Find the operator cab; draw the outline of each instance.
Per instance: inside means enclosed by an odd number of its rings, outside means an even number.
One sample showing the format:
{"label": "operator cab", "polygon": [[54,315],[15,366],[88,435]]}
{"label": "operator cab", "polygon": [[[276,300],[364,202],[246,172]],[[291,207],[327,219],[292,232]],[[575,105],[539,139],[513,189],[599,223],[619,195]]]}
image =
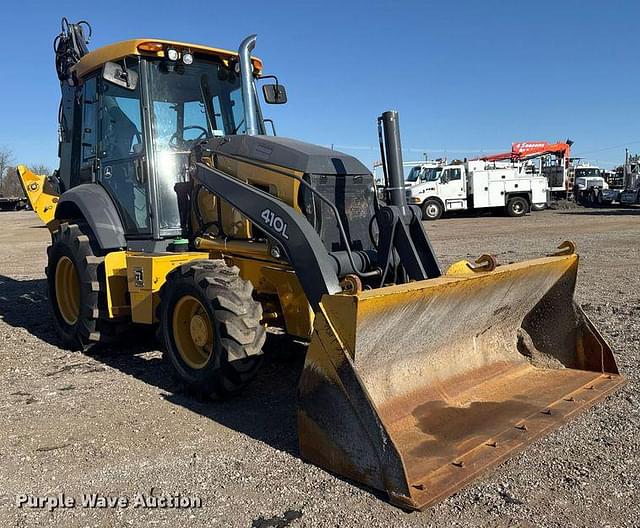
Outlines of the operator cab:
{"label": "operator cab", "polygon": [[[193,146],[201,140],[219,136],[246,134],[246,116],[238,53],[164,41],[133,40],[112,45],[84,55],[72,69],[76,82],[64,84],[60,126],[60,183],[63,191],[83,183],[98,183],[110,194],[122,221],[127,239],[160,239],[181,236],[181,226],[174,184],[185,180],[189,154]],[[254,86],[256,133],[265,134],[264,125]],[[258,59],[252,58],[253,80],[259,75],[262,65]],[[83,126],[73,127],[74,119]]]}

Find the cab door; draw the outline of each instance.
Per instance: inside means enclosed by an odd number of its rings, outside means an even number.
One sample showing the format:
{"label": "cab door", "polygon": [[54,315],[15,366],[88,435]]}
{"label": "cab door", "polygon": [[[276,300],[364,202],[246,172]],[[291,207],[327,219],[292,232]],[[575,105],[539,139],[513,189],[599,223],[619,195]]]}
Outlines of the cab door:
{"label": "cab door", "polygon": [[458,203],[462,200],[466,200],[465,183],[462,173],[462,167],[448,167],[443,170],[438,183],[438,196],[442,199],[445,204],[452,200]]}
{"label": "cab door", "polygon": [[[111,195],[118,209],[125,228],[125,233],[130,236],[147,235],[151,232],[148,198],[148,187],[146,178],[141,105],[139,84],[133,89],[124,88],[101,78],[98,119],[99,129],[98,155],[99,159],[98,181]],[[127,65],[130,70],[137,70],[137,65]]]}

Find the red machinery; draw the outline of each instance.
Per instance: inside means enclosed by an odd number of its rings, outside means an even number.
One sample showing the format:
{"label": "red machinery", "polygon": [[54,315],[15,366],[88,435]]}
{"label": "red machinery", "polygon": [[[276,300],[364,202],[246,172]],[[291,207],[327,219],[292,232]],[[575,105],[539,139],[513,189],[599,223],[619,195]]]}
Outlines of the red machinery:
{"label": "red machinery", "polygon": [[568,139],[564,142],[550,143],[545,141],[533,142],[534,141],[512,143],[512,151],[478,157],[477,159],[488,161],[503,161],[520,162],[540,157],[540,173],[548,179],[550,196],[557,198],[567,198],[573,186],[573,180],[570,169],[570,151],[573,141]]}
{"label": "red machinery", "polygon": [[566,142],[550,143],[545,141],[535,142],[520,142],[512,143],[512,147],[511,151],[479,157],[478,159],[489,161],[498,161],[502,160],[521,161],[539,157],[551,154],[559,157],[563,157],[568,166],[570,155],[570,148],[574,141],[567,139]]}

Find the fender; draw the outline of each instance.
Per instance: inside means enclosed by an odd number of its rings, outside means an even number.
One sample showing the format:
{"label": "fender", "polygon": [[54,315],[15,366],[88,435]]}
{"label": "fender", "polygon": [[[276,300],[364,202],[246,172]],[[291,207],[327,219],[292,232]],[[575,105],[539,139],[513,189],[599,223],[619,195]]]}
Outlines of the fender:
{"label": "fender", "polygon": [[59,220],[83,218],[92,230],[101,249],[118,249],[126,247],[126,242],[123,225],[113,201],[107,191],[100,184],[88,183],[79,185],[66,191],[61,195],[55,211],[55,218]]}
{"label": "fender", "polygon": [[505,193],[505,203],[511,198],[516,197],[520,197],[525,198],[528,202],[530,205],[532,202],[532,195],[531,191],[513,191]]}

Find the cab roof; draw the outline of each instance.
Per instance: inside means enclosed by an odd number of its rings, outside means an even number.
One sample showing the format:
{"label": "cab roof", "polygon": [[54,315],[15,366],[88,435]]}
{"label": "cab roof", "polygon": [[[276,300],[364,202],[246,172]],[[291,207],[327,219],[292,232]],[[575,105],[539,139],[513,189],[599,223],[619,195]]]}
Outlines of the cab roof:
{"label": "cab roof", "polygon": [[[89,52],[73,67],[74,74],[81,78],[102,66],[105,62],[116,61],[127,56],[135,55],[151,57],[164,57],[166,48],[173,47],[179,50],[188,50],[193,53],[200,53],[218,57],[224,61],[238,58],[238,52],[195,44],[161,39],[143,38],[141,39],[132,39],[108,45]],[[262,60],[252,56],[252,62],[257,73],[261,72],[263,67]],[[146,44],[158,44],[159,51],[147,51],[139,48]]]}

